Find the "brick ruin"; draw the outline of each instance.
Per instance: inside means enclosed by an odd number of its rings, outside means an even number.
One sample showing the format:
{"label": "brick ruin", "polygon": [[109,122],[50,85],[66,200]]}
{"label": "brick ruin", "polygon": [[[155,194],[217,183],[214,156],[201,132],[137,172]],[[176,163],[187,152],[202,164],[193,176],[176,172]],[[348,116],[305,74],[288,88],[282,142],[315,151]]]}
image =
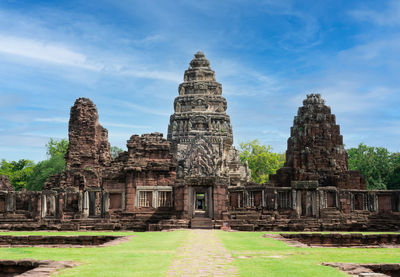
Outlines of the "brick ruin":
{"label": "brick ruin", "polygon": [[227,101],[222,95],[222,85],[216,81],[215,74],[203,53],[197,52],[184,75],[184,81],[179,86],[168,128],[167,140],[159,133],[132,135],[127,142],[127,150],[119,154],[115,159],[111,158],[108,131],[99,124],[99,117],[95,104],[87,98],[78,98],[71,109],[69,125],[69,147],[66,157],[66,170],[61,174],[52,177],[46,182],[43,191],[14,191],[7,178],[0,176],[0,229],[111,230],[158,230],[174,228],[231,228],[241,230],[400,230],[400,191],[367,191],[364,178],[359,172],[348,170],[348,159],[335,117],[319,94],[308,95],[294,120],[286,154],[287,160],[282,168],[264,184],[257,184],[250,181],[250,172],[246,164],[241,164],[238,151],[233,147],[232,125],[227,111]]}

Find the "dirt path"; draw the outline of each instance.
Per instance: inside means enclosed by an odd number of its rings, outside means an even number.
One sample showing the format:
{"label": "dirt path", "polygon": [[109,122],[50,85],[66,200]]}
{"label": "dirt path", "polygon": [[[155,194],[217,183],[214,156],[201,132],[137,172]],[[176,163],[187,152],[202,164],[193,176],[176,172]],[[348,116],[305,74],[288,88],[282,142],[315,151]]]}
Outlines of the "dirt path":
{"label": "dirt path", "polygon": [[190,232],[182,247],[178,251],[177,256],[171,265],[168,272],[167,276],[238,276],[236,268],[231,265],[233,259],[227,250],[226,250],[217,236],[216,231],[212,230],[190,230]]}

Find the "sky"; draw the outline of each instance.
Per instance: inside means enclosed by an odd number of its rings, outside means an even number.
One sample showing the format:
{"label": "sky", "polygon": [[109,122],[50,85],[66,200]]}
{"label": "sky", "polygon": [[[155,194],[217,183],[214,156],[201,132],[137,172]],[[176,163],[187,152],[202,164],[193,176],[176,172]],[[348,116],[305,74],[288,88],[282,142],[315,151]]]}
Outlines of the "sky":
{"label": "sky", "polygon": [[332,110],[341,129],[346,148],[355,147],[361,142],[371,146],[385,147],[394,152],[400,151],[400,93],[400,1],[340,0],[313,1],[309,0],[250,0],[190,1],[186,0],[134,1],[127,0],[65,1],[13,1],[1,0],[0,5],[0,159],[12,160],[29,159],[36,161],[46,159],[46,144],[50,138],[68,138],[69,111],[76,98],[88,97],[97,105],[100,123],[108,129],[110,145],[126,149],[126,142],[132,134],[160,132],[166,135],[169,117],[173,112],[173,102],[178,93],[178,86],[195,52],[202,50],[210,61],[218,82],[222,83],[224,96],[228,102],[228,110],[233,128],[235,145],[255,139],[279,152],[285,151],[293,120],[307,93],[320,93]]}

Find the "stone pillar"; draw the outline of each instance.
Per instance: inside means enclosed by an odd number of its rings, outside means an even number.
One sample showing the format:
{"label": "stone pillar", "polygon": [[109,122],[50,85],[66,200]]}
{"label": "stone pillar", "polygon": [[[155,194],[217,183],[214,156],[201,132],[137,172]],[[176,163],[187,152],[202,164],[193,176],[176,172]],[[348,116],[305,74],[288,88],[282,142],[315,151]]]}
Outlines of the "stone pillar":
{"label": "stone pillar", "polygon": [[154,208],[158,208],[158,190],[153,190],[152,197],[152,207]]}
{"label": "stone pillar", "polygon": [[56,216],[56,199],[55,195],[50,195],[50,206],[49,208],[52,215]]}
{"label": "stone pillar", "polygon": [[263,188],[262,193],[262,206],[263,208],[266,207],[265,191]]}
{"label": "stone pillar", "polygon": [[83,195],[82,191],[79,191],[78,204],[78,209],[80,213],[83,213]]}
{"label": "stone pillar", "polygon": [[41,217],[44,218],[46,217],[47,213],[47,196],[44,194],[42,194],[41,201],[42,202],[41,207]]}
{"label": "stone pillar", "polygon": [[302,203],[301,201],[302,192],[301,190],[297,190],[296,197],[297,205],[296,203],[297,209],[297,215],[298,217],[301,216],[302,212]]}
{"label": "stone pillar", "polygon": [[[125,196],[126,198],[125,194],[125,191],[121,193],[121,208],[124,212],[126,210],[125,203]],[[107,198],[110,198],[110,195],[108,195],[109,197]]]}
{"label": "stone pillar", "polygon": [[212,197],[213,193],[213,190],[211,186],[208,189],[207,194],[209,195],[208,198],[208,202],[207,204],[209,208],[208,209],[209,213],[209,217],[212,218],[214,218],[214,211],[213,202],[214,202],[212,198],[214,197]]}
{"label": "stone pillar", "polygon": [[127,175],[126,180],[126,211],[134,211],[135,209],[135,205],[137,205],[136,200],[135,202],[136,194],[136,188],[135,190],[136,185],[134,183],[134,174],[133,172],[129,172]]}
{"label": "stone pillar", "polygon": [[188,192],[187,194],[185,193],[184,195],[188,195],[188,199],[186,200],[185,198],[185,203],[188,203],[186,204],[185,205],[185,210],[189,211],[188,212],[189,218],[192,218],[194,214],[194,207],[195,203],[193,203],[194,195],[193,188],[192,186],[188,186]]}
{"label": "stone pillar", "polygon": [[8,192],[6,200],[6,211],[9,212],[14,212],[15,210],[15,193],[13,192]]}
{"label": "stone pillar", "polygon": [[64,202],[64,192],[59,192],[58,195],[58,209],[57,213],[58,212],[56,216],[59,218],[63,219]]}
{"label": "stone pillar", "polygon": [[88,217],[89,215],[89,192],[87,191],[85,191],[83,195],[83,206],[82,213],[84,217]]}
{"label": "stone pillar", "polygon": [[297,199],[296,197],[297,193],[296,195],[296,190],[294,189],[291,190],[292,198],[291,196],[292,200],[292,206],[291,208],[297,212],[297,204],[296,199]]}
{"label": "stone pillar", "polygon": [[313,199],[313,205],[312,209],[313,211],[313,215],[315,218],[318,214],[318,204],[317,191],[315,190],[314,189],[312,197]]}
{"label": "stone pillar", "polygon": [[321,190],[319,190],[320,207],[320,210],[324,209],[326,207],[325,198],[325,191]]}
{"label": "stone pillar", "polygon": [[[102,213],[106,213],[109,212],[110,200],[109,196],[109,192],[103,192],[103,198],[102,196],[103,204],[103,209]],[[121,202],[121,207],[123,207],[122,204]]]}

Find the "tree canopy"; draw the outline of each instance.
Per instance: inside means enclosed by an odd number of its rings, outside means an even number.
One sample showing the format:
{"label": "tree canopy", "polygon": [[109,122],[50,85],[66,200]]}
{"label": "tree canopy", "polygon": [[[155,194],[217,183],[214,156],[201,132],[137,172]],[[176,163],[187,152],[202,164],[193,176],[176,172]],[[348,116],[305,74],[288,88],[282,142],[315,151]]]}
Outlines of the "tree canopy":
{"label": "tree canopy", "polygon": [[49,142],[46,145],[47,150],[46,152],[49,157],[53,157],[57,155],[61,155],[64,157],[68,149],[69,142],[67,141],[69,140],[63,139],[58,140],[56,139],[50,138]]}
{"label": "tree canopy", "polygon": [[0,175],[5,175],[9,177],[10,182],[14,187],[17,191],[21,189],[26,188],[28,180],[32,174],[33,170],[35,166],[34,162],[29,160],[23,159],[18,160],[20,161],[14,161],[8,162],[4,159],[2,159],[0,167]]}
{"label": "tree canopy", "polygon": [[65,155],[68,149],[69,142],[65,139],[58,140],[51,138],[47,144],[46,144],[48,159],[40,162],[34,167],[31,175],[28,179],[26,188],[29,190],[42,190],[44,184],[50,176],[62,173],[65,169]]}
{"label": "tree canopy", "polygon": [[364,176],[366,180],[368,189],[400,189],[400,153],[390,153],[386,148],[380,147],[373,147],[360,143],[357,148],[352,148],[348,149],[349,163],[349,169],[354,170],[359,170]]}
{"label": "tree canopy", "polygon": [[261,145],[258,140],[254,140],[249,142],[240,144],[240,158],[242,162],[247,162],[249,167],[251,170],[251,178],[253,182],[260,183],[264,183],[268,181],[270,174],[275,174],[277,170],[283,166],[285,158],[283,154],[273,153],[270,145]]}

